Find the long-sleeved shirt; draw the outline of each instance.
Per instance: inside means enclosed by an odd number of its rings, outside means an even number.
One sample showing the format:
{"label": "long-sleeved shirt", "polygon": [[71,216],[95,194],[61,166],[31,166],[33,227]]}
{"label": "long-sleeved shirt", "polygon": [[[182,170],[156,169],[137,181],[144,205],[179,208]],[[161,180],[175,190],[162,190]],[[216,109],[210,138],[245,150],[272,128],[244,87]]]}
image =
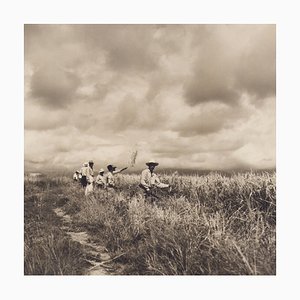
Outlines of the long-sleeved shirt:
{"label": "long-sleeved shirt", "polygon": [[115,175],[121,172],[121,170],[114,170],[116,171],[109,172],[107,173],[106,178],[106,182],[108,187],[113,187],[115,186],[115,182],[114,175]]}
{"label": "long-sleeved shirt", "polygon": [[140,182],[142,186],[144,186],[146,188],[151,188],[152,186],[160,184],[160,181],[158,177],[155,173],[151,173],[149,169],[146,169],[142,171],[141,178]]}
{"label": "long-sleeved shirt", "polygon": [[96,178],[96,184],[103,186],[106,186],[106,181],[104,176],[98,175]]}
{"label": "long-sleeved shirt", "polygon": [[86,175],[87,181],[88,183],[92,183],[94,180],[94,172],[92,168],[91,167],[87,167]]}
{"label": "long-sleeved shirt", "polygon": [[86,176],[87,174],[88,167],[81,167],[80,172],[82,176]]}
{"label": "long-sleeved shirt", "polygon": [[106,176],[106,182],[108,187],[114,187],[115,185],[114,176],[113,172],[108,172]]}

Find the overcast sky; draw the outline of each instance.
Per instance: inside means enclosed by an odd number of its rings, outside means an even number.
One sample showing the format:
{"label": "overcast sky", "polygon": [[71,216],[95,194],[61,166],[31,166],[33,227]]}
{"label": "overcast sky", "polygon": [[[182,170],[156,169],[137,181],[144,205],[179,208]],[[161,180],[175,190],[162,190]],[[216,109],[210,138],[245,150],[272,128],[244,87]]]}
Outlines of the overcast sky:
{"label": "overcast sky", "polygon": [[142,167],[147,160],[156,159],[162,167],[203,169],[254,168],[275,168],[275,125],[276,29],[274,25],[82,25],[25,25],[25,169],[32,170],[78,168],[85,160],[94,159],[96,170],[112,162],[121,168],[127,164],[133,149],[138,149],[137,169]]}

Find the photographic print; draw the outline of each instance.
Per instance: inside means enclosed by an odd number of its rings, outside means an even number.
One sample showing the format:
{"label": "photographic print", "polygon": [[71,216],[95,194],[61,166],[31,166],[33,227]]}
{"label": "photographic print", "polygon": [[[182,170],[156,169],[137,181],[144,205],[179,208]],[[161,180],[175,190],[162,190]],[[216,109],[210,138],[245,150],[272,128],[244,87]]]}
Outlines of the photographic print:
{"label": "photographic print", "polygon": [[192,25],[128,24],[24,24],[24,138],[24,275],[276,275],[276,26],[271,24],[196,24]]}

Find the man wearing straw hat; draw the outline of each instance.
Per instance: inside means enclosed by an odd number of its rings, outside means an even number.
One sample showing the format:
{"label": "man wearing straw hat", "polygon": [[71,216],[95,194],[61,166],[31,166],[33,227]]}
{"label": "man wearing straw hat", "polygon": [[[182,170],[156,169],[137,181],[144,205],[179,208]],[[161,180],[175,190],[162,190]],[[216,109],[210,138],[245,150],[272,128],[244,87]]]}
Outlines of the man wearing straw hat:
{"label": "man wearing straw hat", "polygon": [[147,169],[143,170],[141,176],[140,184],[139,186],[144,190],[146,198],[147,196],[151,196],[151,190],[153,187],[166,188],[170,185],[161,183],[158,177],[154,172],[155,167],[159,165],[159,163],[153,160],[151,160],[146,163],[146,164],[148,167]]}

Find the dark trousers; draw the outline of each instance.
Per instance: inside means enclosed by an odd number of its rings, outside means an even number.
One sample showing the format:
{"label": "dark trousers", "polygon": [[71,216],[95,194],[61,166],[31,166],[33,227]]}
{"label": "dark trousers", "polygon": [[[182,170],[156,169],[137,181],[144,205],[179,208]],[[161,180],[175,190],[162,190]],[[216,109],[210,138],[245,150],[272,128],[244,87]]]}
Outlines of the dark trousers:
{"label": "dark trousers", "polygon": [[150,191],[152,190],[148,190],[141,184],[139,184],[139,186],[144,192],[144,196],[147,201],[151,201],[153,203],[157,201],[158,199],[159,201],[159,197],[158,197],[154,194]]}
{"label": "dark trousers", "polygon": [[145,199],[152,202],[156,202],[155,201],[157,197],[151,193],[151,191],[146,189],[142,184],[139,184],[139,187],[143,190]]}
{"label": "dark trousers", "polygon": [[84,189],[87,185],[87,181],[86,176],[82,176],[81,179],[81,184]]}

